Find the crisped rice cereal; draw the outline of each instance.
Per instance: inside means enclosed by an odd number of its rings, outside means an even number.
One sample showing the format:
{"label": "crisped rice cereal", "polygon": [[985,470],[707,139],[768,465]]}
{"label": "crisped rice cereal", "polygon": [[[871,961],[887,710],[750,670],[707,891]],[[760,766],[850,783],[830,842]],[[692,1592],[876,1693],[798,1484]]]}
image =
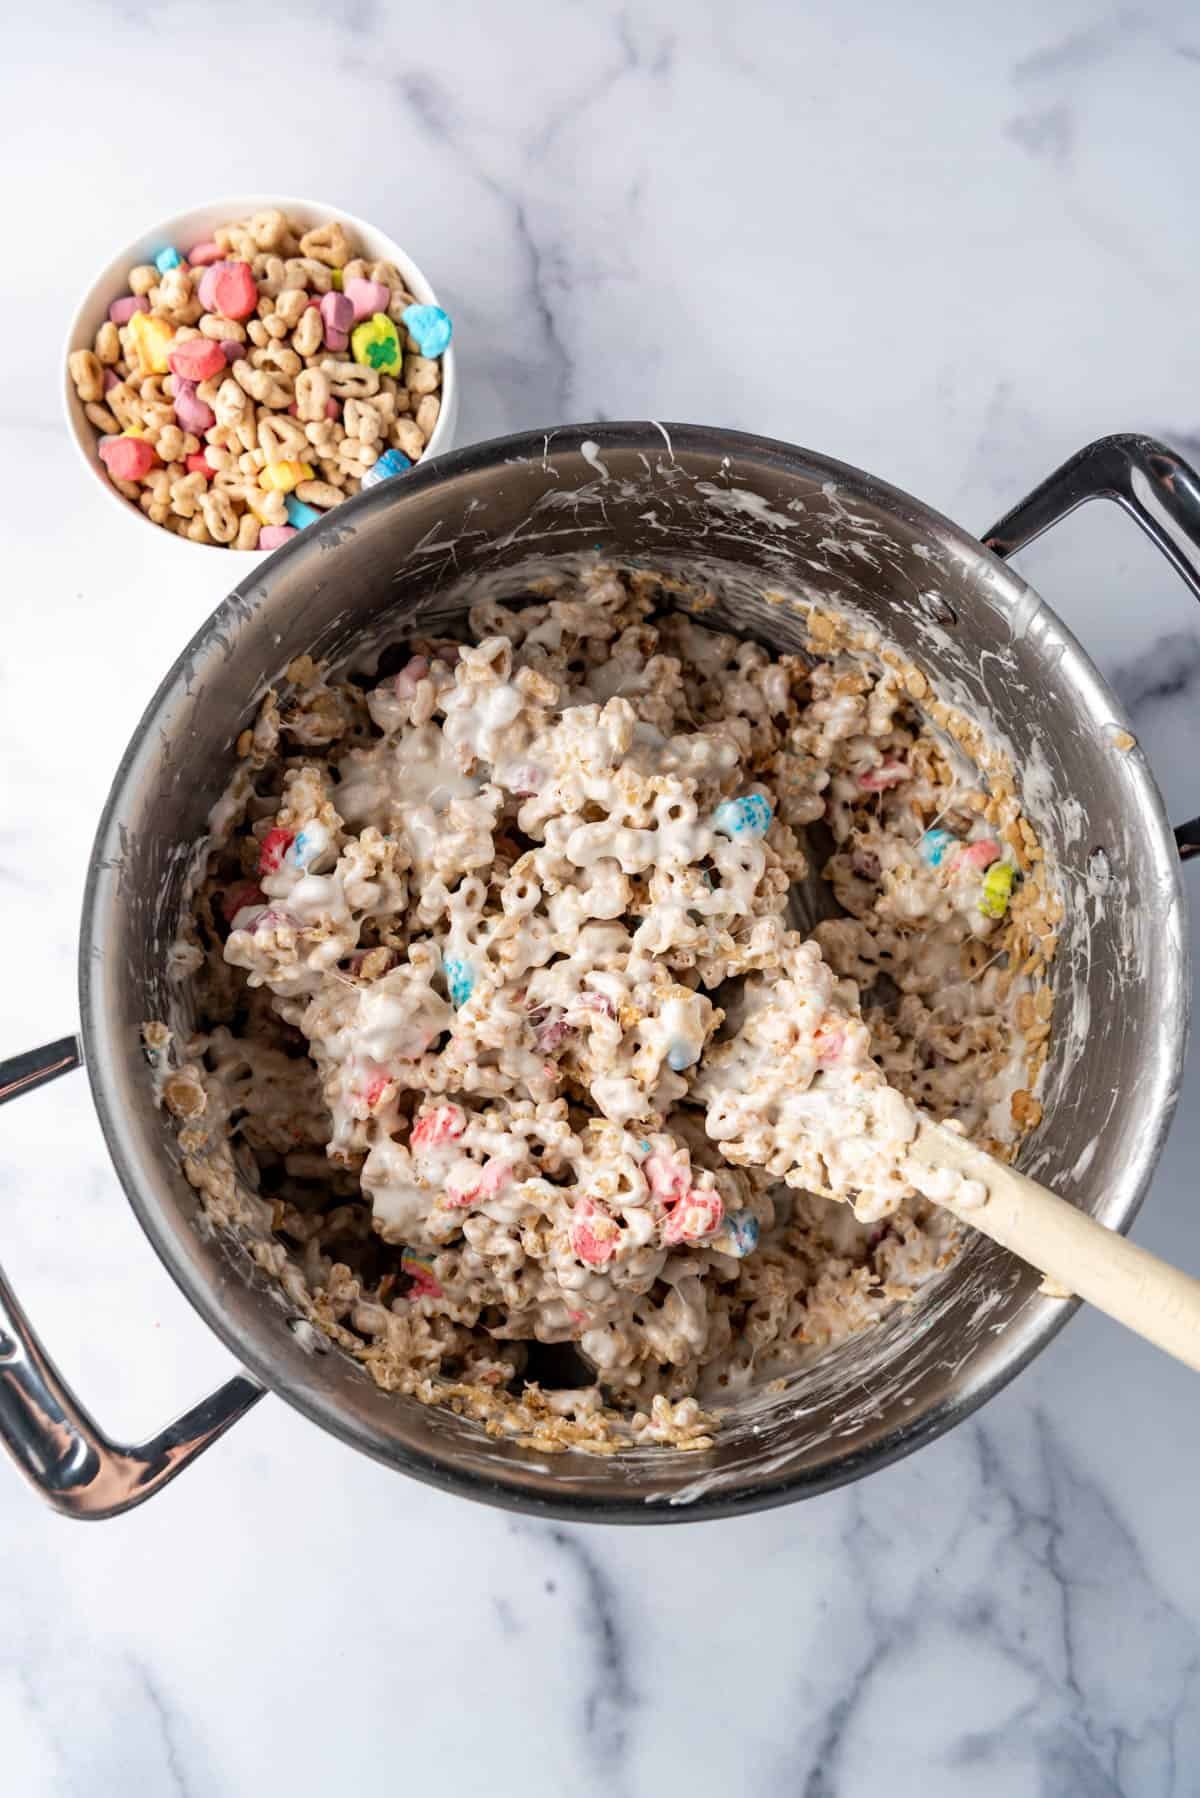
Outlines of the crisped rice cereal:
{"label": "crisped rice cereal", "polygon": [[[1044,974],[1060,909],[1004,761],[898,657],[843,621],[812,613],[807,656],[776,655],[665,607],[658,578],[599,565],[560,579],[523,610],[479,602],[463,640],[415,639],[373,683],[329,678],[304,658],[239,741],[239,766],[214,818],[204,875],[179,953],[199,1007],[200,1033],[178,1046],[162,1024],[146,1032],[164,1101],[178,1121],[187,1172],[217,1222],[257,1225],[255,1253],[304,1312],[389,1389],[448,1404],[523,1442],[609,1451],[627,1441],[706,1446],[721,1405],[878,1319],[954,1257],[959,1227],[929,1199],[946,1181],[907,1157],[921,1106],[1003,1157],[1041,1117],[1036,1091],[1051,1020]],[[839,911],[804,934],[789,907],[815,859]]]}

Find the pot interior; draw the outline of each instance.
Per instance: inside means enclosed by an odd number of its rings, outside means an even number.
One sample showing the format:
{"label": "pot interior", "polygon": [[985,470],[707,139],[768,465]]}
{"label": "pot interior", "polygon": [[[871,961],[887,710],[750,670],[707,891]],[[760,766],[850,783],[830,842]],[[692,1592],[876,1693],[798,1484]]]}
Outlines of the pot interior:
{"label": "pot interior", "polygon": [[660,1521],[751,1508],[849,1480],[931,1438],[981,1402],[1045,1343],[1071,1307],[1038,1294],[1038,1276],[980,1236],[910,1305],[796,1373],[783,1391],[743,1400],[707,1453],[640,1449],[602,1460],[576,1451],[547,1457],[492,1438],[448,1412],[382,1393],[356,1365],[298,1319],[237,1243],[211,1230],[181,1169],[171,1121],[155,1107],[139,1034],[144,1020],[182,1017],[166,972],[191,852],[229,775],[236,740],[267,685],[302,652],[357,665],[371,648],[460,612],[484,580],[500,595],[518,596],[557,559],[595,554],[684,576],[715,602],[703,618],[788,651],[803,646],[802,601],[849,613],[874,627],[1009,752],[1066,907],[1054,980],[1055,1014],[1041,1125],[1023,1147],[1018,1165],[1116,1228],[1129,1224],[1154,1166],[1176,1096],[1186,1023],[1187,964],[1178,869],[1158,793],[1140,752],[1116,747],[1123,713],[1075,641],[1027,584],[949,522],[865,474],[798,449],[694,427],[609,424],[501,441],[447,457],[346,504],[260,568],[220,607],[164,680],[124,758],[97,840],[82,924],[81,987],[88,1069],[115,1164],[147,1233],[183,1289],[242,1362],[304,1412],[354,1445],[423,1479],[496,1501],[565,1514]]}

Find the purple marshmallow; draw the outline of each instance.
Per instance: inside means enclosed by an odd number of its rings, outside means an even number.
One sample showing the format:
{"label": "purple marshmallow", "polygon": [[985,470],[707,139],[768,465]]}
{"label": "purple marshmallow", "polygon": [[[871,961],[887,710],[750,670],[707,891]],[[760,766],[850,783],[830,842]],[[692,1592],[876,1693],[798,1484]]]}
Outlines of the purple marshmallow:
{"label": "purple marshmallow", "polygon": [[331,291],[321,297],[320,310],[324,326],[324,338],[326,349],[341,351],[347,347],[349,331],[354,321],[354,307],[350,299],[343,293]]}
{"label": "purple marshmallow", "polygon": [[176,420],[183,431],[202,437],[215,423],[215,414],[207,404],[199,400],[196,393],[196,383],[175,375],[173,404]]}
{"label": "purple marshmallow", "polygon": [[135,312],[149,312],[149,299],[145,296],[127,295],[115,301],[110,305],[108,314],[110,321],[119,327],[128,324]]}

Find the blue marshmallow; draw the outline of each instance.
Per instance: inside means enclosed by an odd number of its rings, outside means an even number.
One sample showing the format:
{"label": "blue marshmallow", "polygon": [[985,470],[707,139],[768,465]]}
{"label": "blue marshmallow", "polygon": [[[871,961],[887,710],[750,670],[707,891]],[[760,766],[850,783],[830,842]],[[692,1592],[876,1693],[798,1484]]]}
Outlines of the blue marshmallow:
{"label": "blue marshmallow", "polygon": [[715,830],[730,837],[745,836],[763,837],[769,828],[773,817],[772,807],[762,794],[749,794],[737,798],[724,801],[715,808],[712,818],[712,825]]}
{"label": "blue marshmallow", "polygon": [[470,998],[475,982],[474,972],[469,963],[459,957],[445,956],[443,962],[449,995],[452,1005],[456,1008],[461,1007]]}
{"label": "blue marshmallow", "polygon": [[947,852],[957,841],[953,834],[944,829],[936,828],[925,832],[921,838],[918,847],[921,855],[928,865],[935,868],[940,865]]}
{"label": "blue marshmallow", "polygon": [[363,489],[372,487],[388,478],[405,472],[413,466],[411,460],[399,450],[394,448],[386,451],[362,476],[360,484]]}
{"label": "blue marshmallow", "polygon": [[406,308],[401,316],[404,325],[417,344],[419,352],[423,357],[436,358],[444,354],[450,343],[452,335],[452,323],[449,316],[442,308],[433,305],[415,304]]}
{"label": "blue marshmallow", "polygon": [[168,246],[157,253],[154,259],[155,266],[160,274],[164,274],[182,265],[183,258],[179,251],[173,246]]}
{"label": "blue marshmallow", "polygon": [[759,1225],[757,1217],[749,1209],[727,1215],[723,1232],[714,1242],[713,1247],[737,1258],[744,1258],[754,1251],[759,1242]]}
{"label": "blue marshmallow", "polygon": [[321,511],[297,499],[294,493],[288,493],[285,498],[285,509],[289,523],[297,529],[302,529],[320,519],[323,515]]}

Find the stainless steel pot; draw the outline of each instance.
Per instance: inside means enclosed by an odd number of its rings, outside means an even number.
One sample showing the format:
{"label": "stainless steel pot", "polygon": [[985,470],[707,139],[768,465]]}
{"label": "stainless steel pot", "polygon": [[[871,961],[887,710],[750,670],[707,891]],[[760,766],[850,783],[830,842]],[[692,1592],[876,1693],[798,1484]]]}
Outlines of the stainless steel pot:
{"label": "stainless steel pot", "polygon": [[[75,1517],[109,1516],[146,1498],[271,1389],[352,1446],[429,1483],[519,1509],[607,1521],[671,1521],[749,1510],[825,1490],[882,1466],[942,1433],[1011,1379],[1063,1324],[1072,1306],[1037,1294],[1037,1276],[981,1236],[917,1303],[737,1410],[708,1454],[640,1450],[610,1459],[534,1454],[447,1413],[384,1394],[354,1364],[297,1321],[236,1243],[213,1234],[180,1170],[172,1128],[153,1102],[139,1028],[178,1001],[165,985],[166,952],[180,907],[185,858],[227,778],[233,744],[265,682],[302,651],[344,660],[356,644],[462,608],[464,591],[483,577],[518,594],[535,566],[595,548],[643,564],[702,572],[718,602],[712,616],[783,650],[800,645],[800,618],[779,593],[869,617],[949,697],[991,722],[1023,773],[1025,806],[1056,866],[1068,908],[1056,973],[1056,1025],[1043,1124],[1024,1148],[1021,1165],[1119,1230],[1133,1219],[1162,1146],[1176,1098],[1185,1043],[1189,981],[1177,848],[1143,756],[1114,746],[1123,711],[1071,634],[1002,559],[1082,501],[1104,495],[1125,506],[1200,594],[1200,481],[1168,448],[1139,437],[1109,437],[1078,454],[980,542],[915,500],[862,472],[790,446],[700,427],[616,423],[508,438],[457,453],[351,501],[248,575],[187,647],[151,702],[121,762],[99,830],[83,909],[80,952],[81,1032],[0,1069],[5,1097],[85,1062],[113,1162],[142,1226],[181,1289],[247,1370],[148,1445],[111,1444],[59,1378],[7,1285],[0,1278],[0,1436],[47,1501]],[[1200,819],[1178,833],[1184,853],[1200,845]]]}

